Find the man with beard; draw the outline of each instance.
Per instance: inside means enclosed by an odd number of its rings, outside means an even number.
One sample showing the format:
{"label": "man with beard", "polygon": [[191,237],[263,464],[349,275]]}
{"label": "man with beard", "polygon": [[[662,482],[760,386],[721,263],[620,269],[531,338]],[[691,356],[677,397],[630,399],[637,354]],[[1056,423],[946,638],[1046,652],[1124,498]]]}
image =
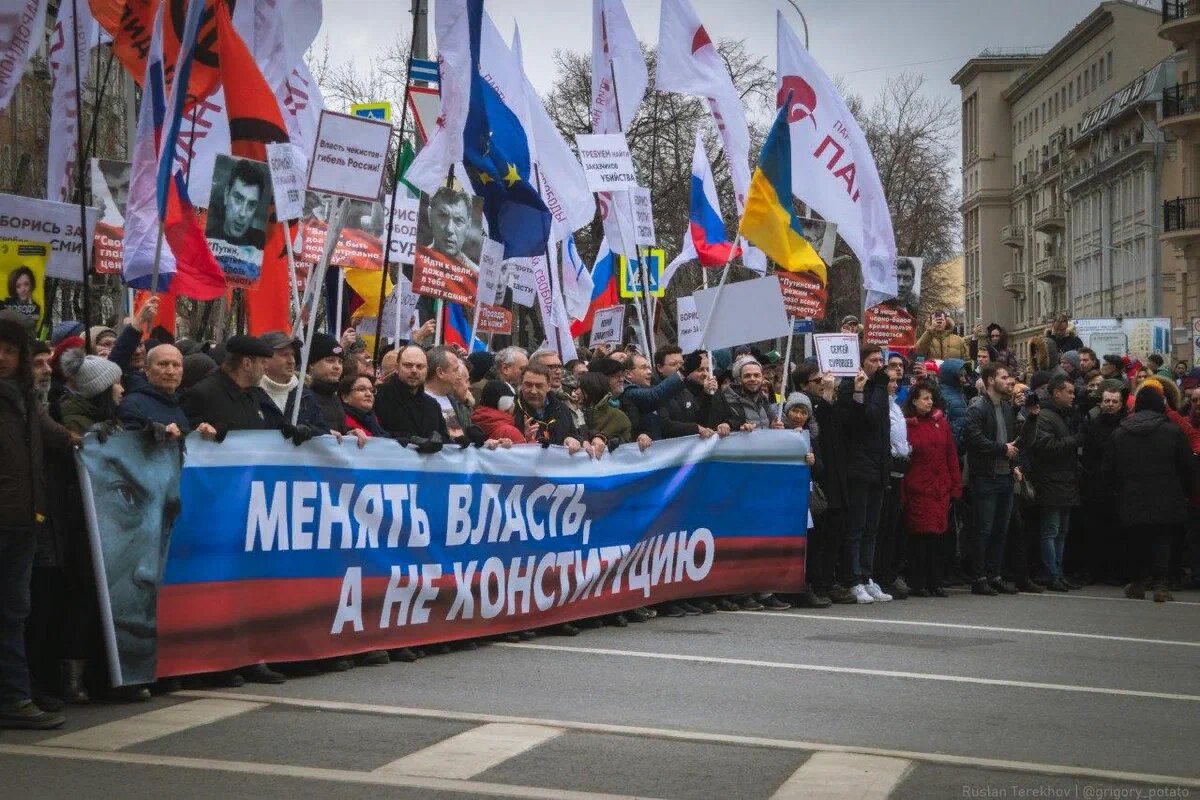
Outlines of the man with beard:
{"label": "man with beard", "polygon": [[376,397],[375,412],[381,426],[394,438],[405,441],[413,437],[427,438],[437,434],[443,442],[449,438],[443,413],[438,401],[424,391],[428,367],[426,352],[416,345],[407,345],[400,350],[397,362],[397,372],[379,387]]}
{"label": "man with beard", "polygon": [[1103,469],[1104,454],[1113,435],[1127,415],[1123,392],[1120,387],[1111,385],[1102,389],[1100,403],[1088,413],[1081,426],[1082,439],[1083,501],[1083,517],[1086,521],[1083,545],[1086,552],[1083,561],[1084,567],[1092,578],[1109,582],[1118,579],[1119,565],[1115,558],[1118,551],[1120,528],[1114,516],[1112,501],[1113,487],[1108,484]]}

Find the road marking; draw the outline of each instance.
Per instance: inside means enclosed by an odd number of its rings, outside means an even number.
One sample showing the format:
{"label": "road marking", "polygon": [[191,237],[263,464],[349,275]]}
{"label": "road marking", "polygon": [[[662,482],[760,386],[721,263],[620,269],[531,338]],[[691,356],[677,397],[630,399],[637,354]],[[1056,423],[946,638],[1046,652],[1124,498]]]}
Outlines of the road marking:
{"label": "road marking", "polygon": [[291,765],[246,762],[125,752],[104,752],[57,747],[49,748],[38,745],[0,744],[0,754],[112,763],[126,765],[154,766],[325,781],[340,783],[402,787],[461,794],[544,800],[636,800],[629,796],[471,781],[465,781]]}
{"label": "road marking", "polygon": [[375,773],[467,780],[562,734],[565,729],[538,725],[503,723],[490,723],[449,738],[376,769]]}
{"label": "road marking", "polygon": [[[1023,592],[1012,597],[1028,598],[1089,600],[1100,601],[1149,603],[1160,607],[1181,606],[1200,606],[1200,602],[1175,600],[1165,603],[1154,603],[1150,598],[1152,593],[1148,590],[1146,599],[1139,600],[1122,596],[1105,596],[1086,594],[1079,594],[1075,592],[1054,592],[1046,591],[1042,593],[1029,593]],[[946,591],[952,594],[971,594],[970,589],[950,588]]]}
{"label": "road marking", "polygon": [[536,650],[688,662],[816,672],[822,672],[970,684],[1145,698],[1190,702],[1200,702],[1200,695],[1062,684],[890,670],[884,670],[744,659],[611,649],[523,643],[507,643],[495,642],[494,646],[507,648]]}
{"label": "road marking", "polygon": [[826,800],[885,800],[913,768],[912,762],[905,759],[844,753],[819,753],[815,754],[783,783],[770,800],[806,800],[817,796]]}
{"label": "road marking", "polygon": [[110,752],[238,715],[264,707],[264,703],[226,698],[206,698],[154,710],[127,718],[99,725],[41,741],[38,745]]}
{"label": "road marking", "polygon": [[[172,695],[190,697],[221,697],[320,710],[483,723],[496,722],[547,726],[583,732],[652,738],[677,741],[721,744],[782,750],[861,754],[900,758],[928,763],[1115,781],[1163,784],[1200,788],[1200,777],[1166,775],[1093,768],[1076,765],[1065,765],[871,747],[675,729],[529,717],[316,699],[200,690],[183,690]],[[6,747],[0,743],[0,753]]]}
{"label": "road marking", "polygon": [[737,613],[752,616],[759,616],[807,619],[822,621],[841,621],[861,623],[875,623],[891,625],[902,625],[969,630],[1021,635],[1030,635],[1075,638],[1142,644],[1169,646],[1200,647],[1200,641],[1168,640],[1075,632],[952,623],[889,619],[808,613],[760,611],[742,611]]}

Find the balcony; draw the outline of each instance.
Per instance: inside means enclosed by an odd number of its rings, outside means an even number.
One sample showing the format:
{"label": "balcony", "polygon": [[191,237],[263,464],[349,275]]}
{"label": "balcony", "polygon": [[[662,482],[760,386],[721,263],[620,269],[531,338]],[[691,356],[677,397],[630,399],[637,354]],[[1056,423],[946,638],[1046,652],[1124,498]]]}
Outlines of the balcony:
{"label": "balcony", "polygon": [[1200,197],[1176,198],[1163,203],[1163,230],[1162,239],[1181,246],[1193,241],[1200,241]]}
{"label": "balcony", "polygon": [[1024,226],[1017,224],[1010,224],[1001,228],[1000,235],[1001,243],[1007,246],[1018,248],[1022,248],[1025,243],[1025,231]]}
{"label": "balcony", "polygon": [[1056,202],[1034,213],[1033,224],[1034,229],[1039,232],[1051,232],[1065,229],[1065,213],[1063,204]]}
{"label": "balcony", "polygon": [[1159,36],[1170,41],[1178,47],[1183,47],[1200,33],[1200,0],[1162,0],[1162,12],[1161,21],[1158,31]]}
{"label": "balcony", "polygon": [[[1159,122],[1159,127],[1181,137],[1189,136],[1189,130],[1200,126],[1200,82],[1190,82],[1164,88],[1162,96],[1162,116]],[[1200,37],[1200,29],[1196,33]]]}
{"label": "balcony", "polygon": [[1017,271],[1010,271],[1003,274],[1001,280],[1002,288],[1017,297],[1025,296],[1025,273]]}
{"label": "balcony", "polygon": [[1036,280],[1040,280],[1049,283],[1065,282],[1066,273],[1064,257],[1057,255],[1049,255],[1038,259],[1034,265],[1033,276]]}

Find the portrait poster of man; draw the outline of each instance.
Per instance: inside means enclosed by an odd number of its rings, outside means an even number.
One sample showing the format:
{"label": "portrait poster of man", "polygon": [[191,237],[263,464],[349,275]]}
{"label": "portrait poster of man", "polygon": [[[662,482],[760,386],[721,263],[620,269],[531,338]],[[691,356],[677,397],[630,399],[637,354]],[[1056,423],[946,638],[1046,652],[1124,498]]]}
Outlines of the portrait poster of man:
{"label": "portrait poster of man", "polygon": [[[381,269],[383,262],[383,238],[386,233],[386,222],[382,203],[353,200],[348,203],[341,232],[330,259],[330,266],[363,269]],[[306,195],[302,219],[302,245],[296,255],[297,261],[310,265],[319,263],[324,250],[328,229],[328,222],[333,209],[333,197],[309,190]]]}
{"label": "portrait poster of man", "polygon": [[35,323],[35,330],[41,330],[45,322],[44,286],[46,266],[51,254],[51,245],[43,242],[5,240],[0,242],[0,284],[5,290],[4,298],[0,303],[0,308],[17,312]]}
{"label": "portrait poster of man", "polygon": [[482,243],[482,200],[450,187],[443,187],[431,196],[423,196],[420,208],[416,252],[413,274],[413,291],[418,294],[473,306],[476,300]]}
{"label": "portrait poster of man", "polygon": [[868,343],[900,349],[910,349],[915,346],[916,340],[923,259],[918,257],[899,256],[896,260],[897,296],[883,303],[866,309],[864,313],[864,340]]}
{"label": "portrait poster of man", "polygon": [[82,495],[96,574],[102,627],[114,686],[147,684],[156,680],[158,641],[158,594],[165,573],[174,522],[179,513],[183,447],[179,441],[158,442],[151,431],[123,432],[110,433],[103,441],[94,433],[87,434],[84,447],[76,450]]}
{"label": "portrait poster of man", "polygon": [[220,154],[215,162],[209,208],[207,214],[206,235],[210,248],[225,274],[227,283],[234,286],[250,286],[257,282],[261,271],[269,210],[271,205],[271,186],[267,163]]}
{"label": "portrait poster of man", "polygon": [[96,158],[90,160],[90,176],[92,204],[98,211],[98,218],[93,238],[93,245],[95,253],[95,271],[100,274],[120,274],[123,260],[123,236],[130,181],[131,164],[127,162]]}

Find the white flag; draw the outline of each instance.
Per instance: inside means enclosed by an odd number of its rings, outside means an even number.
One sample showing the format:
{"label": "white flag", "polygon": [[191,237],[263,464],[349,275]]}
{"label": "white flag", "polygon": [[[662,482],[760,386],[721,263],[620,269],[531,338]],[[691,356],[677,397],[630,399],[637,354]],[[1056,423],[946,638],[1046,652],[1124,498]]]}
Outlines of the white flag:
{"label": "white flag", "polygon": [[[91,13],[88,3],[67,0],[60,5],[57,19],[51,36],[48,54],[52,85],[51,119],[47,160],[47,198],[56,201],[70,201],[76,169],[78,123],[78,99],[76,95],[76,59],[79,67],[78,83],[86,82],[89,70],[91,45],[98,39],[98,25]],[[78,18],[74,13],[76,6],[79,10]]]}
{"label": "white flag", "polygon": [[[751,176],[750,161],[750,137],[742,103],[728,69],[695,11],[690,0],[663,0],[660,19],[660,31],[657,55],[656,86],[658,90],[686,94],[704,98],[721,137],[730,171],[739,217],[743,210]],[[742,240],[743,264],[759,272],[765,272],[767,261],[764,253]]]}
{"label": "white flag", "polygon": [[895,242],[891,219],[876,165],[861,129],[831,81],[787,25],[780,12],[778,16],[778,106],[782,106],[790,93],[789,127],[791,132],[793,193],[825,219],[837,223],[839,233],[858,258],[862,266],[867,308],[896,295]]}
{"label": "white flag", "polygon": [[563,256],[562,260],[563,286],[563,295],[567,314],[574,320],[584,320],[590,305],[594,286],[591,273],[578,252],[573,236],[568,236],[562,243]]}
{"label": "white flag", "polygon": [[24,73],[26,65],[43,39],[48,0],[0,0],[0,109],[6,109]]}
{"label": "white flag", "polygon": [[593,133],[615,133],[625,129],[636,114],[645,94],[648,83],[648,74],[640,45],[621,0],[593,0],[592,100],[591,119]]}
{"label": "white flag", "polygon": [[469,23],[465,0],[436,0],[435,26],[440,74],[441,109],[435,126],[426,144],[405,173],[405,180],[431,196],[444,182],[449,170],[463,160],[463,135],[470,101],[471,83],[471,63]]}

